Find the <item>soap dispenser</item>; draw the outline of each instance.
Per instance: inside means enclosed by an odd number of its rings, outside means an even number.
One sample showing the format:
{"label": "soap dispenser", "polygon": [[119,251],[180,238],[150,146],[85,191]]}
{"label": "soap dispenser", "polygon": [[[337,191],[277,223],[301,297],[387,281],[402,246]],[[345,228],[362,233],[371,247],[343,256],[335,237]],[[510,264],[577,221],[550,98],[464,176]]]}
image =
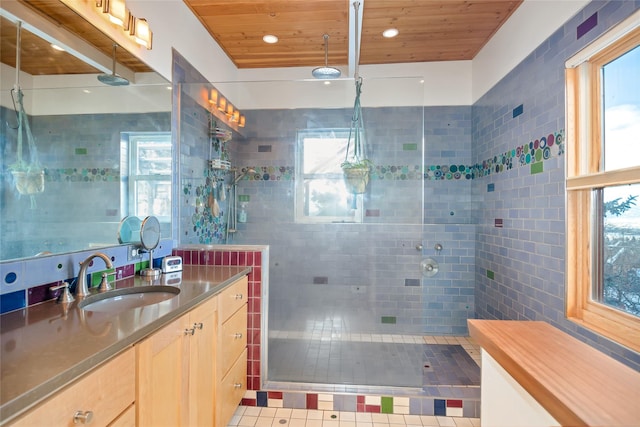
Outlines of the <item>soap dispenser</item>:
{"label": "soap dispenser", "polygon": [[246,223],[247,221],[247,214],[246,209],[247,205],[246,202],[242,202],[241,204],[240,202],[240,210],[239,210],[237,219],[239,223]]}

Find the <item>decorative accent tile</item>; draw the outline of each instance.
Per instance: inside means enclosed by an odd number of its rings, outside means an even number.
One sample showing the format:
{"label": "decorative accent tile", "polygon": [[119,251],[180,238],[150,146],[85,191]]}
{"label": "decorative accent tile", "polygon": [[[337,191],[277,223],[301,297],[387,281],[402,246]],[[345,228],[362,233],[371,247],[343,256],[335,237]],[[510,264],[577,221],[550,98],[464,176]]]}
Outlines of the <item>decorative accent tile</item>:
{"label": "decorative accent tile", "polygon": [[523,104],[520,104],[520,105],[514,108],[512,113],[513,117],[514,119],[523,113]]}
{"label": "decorative accent tile", "polygon": [[434,415],[439,416],[446,416],[446,401],[442,399],[434,399]]}
{"label": "decorative accent tile", "polygon": [[381,412],[384,413],[390,414],[394,413],[394,401],[393,397],[382,397],[381,400]]}
{"label": "decorative accent tile", "polygon": [[268,405],[268,393],[265,391],[258,391],[256,395],[256,406],[265,407],[269,406]]}
{"label": "decorative accent tile", "polygon": [[579,39],[592,29],[596,27],[598,23],[598,13],[596,12],[576,27],[576,39]]}

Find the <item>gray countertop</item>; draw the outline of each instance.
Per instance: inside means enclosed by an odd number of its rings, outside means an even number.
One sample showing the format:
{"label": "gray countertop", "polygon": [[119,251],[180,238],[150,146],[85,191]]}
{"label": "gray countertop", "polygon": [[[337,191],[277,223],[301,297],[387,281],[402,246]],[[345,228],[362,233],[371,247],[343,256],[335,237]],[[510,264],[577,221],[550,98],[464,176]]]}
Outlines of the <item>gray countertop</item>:
{"label": "gray countertop", "polygon": [[137,276],[117,281],[116,288],[155,285],[169,285],[179,287],[181,292],[174,297],[156,304],[130,309],[117,313],[86,311],[77,307],[78,300],[67,306],[50,301],[0,316],[1,351],[0,356],[0,425],[4,424],[98,365],[152,333],[223,289],[251,271],[250,267],[192,266],[186,265],[179,279],[174,276],[164,276],[152,281]]}

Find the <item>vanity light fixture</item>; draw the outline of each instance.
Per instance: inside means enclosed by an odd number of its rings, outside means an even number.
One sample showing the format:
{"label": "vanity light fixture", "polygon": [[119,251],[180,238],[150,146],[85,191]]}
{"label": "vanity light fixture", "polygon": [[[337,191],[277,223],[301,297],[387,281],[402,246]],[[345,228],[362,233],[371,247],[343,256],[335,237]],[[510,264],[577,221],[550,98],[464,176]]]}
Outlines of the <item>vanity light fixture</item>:
{"label": "vanity light fixture", "polygon": [[102,9],[103,13],[107,14],[111,22],[119,26],[124,28],[125,30],[129,30],[130,20],[130,13],[125,4],[125,0],[101,0],[102,4]]}
{"label": "vanity light fixture", "polygon": [[226,112],[227,106],[227,101],[225,97],[221,96],[219,98],[218,106],[218,110],[224,112]]}
{"label": "vanity light fixture", "polygon": [[234,111],[234,106],[230,103],[227,104],[227,109],[225,115],[226,113],[227,118],[230,119],[233,117]]}
{"label": "vanity light fixture", "polygon": [[235,110],[233,113],[233,116],[231,117],[231,121],[235,122],[239,122],[240,116],[240,112],[239,110]]}
{"label": "vanity light fixture", "polygon": [[132,22],[130,33],[134,38],[137,43],[147,48],[147,50],[151,50],[152,46],[152,32],[146,19],[133,17]]}
{"label": "vanity light fixture", "polygon": [[142,18],[138,18],[132,15],[126,5],[125,0],[95,0],[95,7],[107,16],[110,22],[120,27],[139,44],[148,50],[152,50],[152,32],[146,19]]}
{"label": "vanity light fixture", "polygon": [[395,28],[391,28],[384,30],[382,33],[383,37],[387,38],[391,38],[395,37],[399,34],[399,30]]}
{"label": "vanity light fixture", "polygon": [[269,44],[273,44],[277,43],[279,39],[278,38],[277,36],[269,34],[263,36],[263,40],[264,42]]}
{"label": "vanity light fixture", "polygon": [[212,89],[210,93],[209,102],[211,104],[217,107],[219,94],[217,90],[216,89]]}
{"label": "vanity light fixture", "polygon": [[244,127],[245,125],[246,119],[244,115],[240,115],[239,121],[238,124],[239,127]]}
{"label": "vanity light fixture", "polygon": [[66,50],[60,46],[55,44],[51,44],[52,49],[59,51],[60,51],[64,52]]}

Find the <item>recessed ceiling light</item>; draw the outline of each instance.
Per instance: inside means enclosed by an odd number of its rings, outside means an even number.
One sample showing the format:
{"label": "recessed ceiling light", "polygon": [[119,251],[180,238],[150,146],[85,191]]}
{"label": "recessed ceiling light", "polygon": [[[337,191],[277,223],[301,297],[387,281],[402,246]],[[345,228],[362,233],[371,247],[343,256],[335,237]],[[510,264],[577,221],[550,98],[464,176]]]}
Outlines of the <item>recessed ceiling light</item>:
{"label": "recessed ceiling light", "polygon": [[329,81],[325,80],[324,83],[324,85],[329,85],[332,83]]}
{"label": "recessed ceiling light", "polygon": [[395,28],[390,28],[385,30],[384,30],[382,34],[384,38],[391,38],[396,36],[399,34],[399,30]]}
{"label": "recessed ceiling light", "polygon": [[274,35],[266,34],[268,35],[263,36],[263,41],[269,44],[273,44],[278,42],[278,37]]}
{"label": "recessed ceiling light", "polygon": [[51,47],[55,50],[61,51],[65,51],[65,49],[55,44],[51,44]]}
{"label": "recessed ceiling light", "polygon": [[92,92],[88,89],[83,89],[83,93],[88,94]]}

